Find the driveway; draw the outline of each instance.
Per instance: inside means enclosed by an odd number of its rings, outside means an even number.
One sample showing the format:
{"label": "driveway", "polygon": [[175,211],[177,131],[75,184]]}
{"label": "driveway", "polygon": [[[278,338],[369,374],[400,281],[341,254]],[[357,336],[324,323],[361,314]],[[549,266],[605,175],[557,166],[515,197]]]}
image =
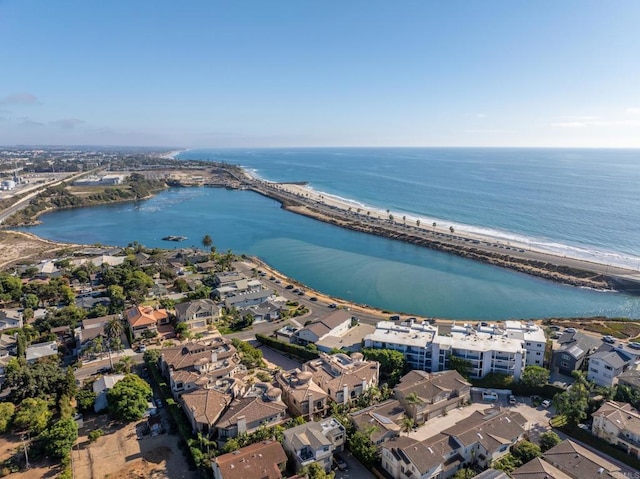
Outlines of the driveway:
{"label": "driveway", "polygon": [[550,430],[549,420],[552,418],[555,413],[552,406],[546,409],[541,406],[533,407],[531,397],[516,397],[517,402],[517,406],[511,406],[510,409],[518,412],[523,415],[529,424],[529,428],[528,433],[532,441],[537,443],[541,434]]}
{"label": "driveway", "polygon": [[350,452],[345,450],[346,451],[339,453],[343,458],[347,464],[349,470],[342,472],[344,471],[335,470],[335,479],[346,479],[375,478],[374,474],[364,467]]}
{"label": "driveway", "polygon": [[302,363],[293,359],[288,358],[282,354],[267,347],[263,346],[256,342],[250,343],[255,347],[262,351],[264,360],[267,362],[269,367],[280,366],[284,371],[289,370],[297,368],[300,368]]}

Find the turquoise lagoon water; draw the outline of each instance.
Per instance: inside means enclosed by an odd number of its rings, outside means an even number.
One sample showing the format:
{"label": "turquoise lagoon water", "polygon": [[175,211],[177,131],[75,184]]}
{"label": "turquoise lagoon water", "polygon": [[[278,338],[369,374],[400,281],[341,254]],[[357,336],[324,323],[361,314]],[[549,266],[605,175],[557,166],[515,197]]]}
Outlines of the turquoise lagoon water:
{"label": "turquoise lagoon water", "polygon": [[[560,285],[513,272],[411,245],[342,229],[282,210],[277,202],[251,192],[204,188],[187,188],[166,191],[149,200],[53,212],[42,216],[43,223],[28,230],[43,237],[61,241],[121,245],[136,241],[152,247],[198,246],[203,235],[210,234],[219,250],[231,249],[236,252],[259,256],[284,273],[316,289],[342,298],[391,310],[436,317],[470,319],[494,319],[592,315],[640,317],[640,298],[616,293],[600,292]],[[188,240],[179,244],[161,241],[162,237],[170,234],[187,236]]]}

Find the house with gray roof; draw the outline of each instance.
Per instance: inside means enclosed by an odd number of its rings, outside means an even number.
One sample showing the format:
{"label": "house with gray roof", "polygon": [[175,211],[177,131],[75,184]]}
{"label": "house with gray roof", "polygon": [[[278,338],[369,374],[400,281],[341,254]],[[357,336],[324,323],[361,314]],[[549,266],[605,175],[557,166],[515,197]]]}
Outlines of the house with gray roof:
{"label": "house with gray roof", "polygon": [[226,308],[234,308],[241,309],[258,305],[268,300],[273,294],[272,290],[260,289],[237,294],[226,298],[224,302]]}
{"label": "house with gray roof", "polygon": [[398,400],[390,399],[383,402],[352,413],[348,417],[356,430],[370,437],[373,444],[379,447],[385,442],[400,435],[402,421],[405,416],[405,410]]}
{"label": "house with gray roof", "polygon": [[23,319],[22,310],[14,309],[2,309],[0,312],[0,330],[10,329],[15,328],[23,328]]}
{"label": "house with gray roof", "polygon": [[640,390],[640,369],[633,368],[632,370],[631,368],[626,371],[620,374],[617,378],[618,386],[626,386],[636,390]]}
{"label": "house with gray roof", "polygon": [[302,345],[306,345],[310,343],[316,343],[320,340],[330,335],[335,336],[339,336],[350,328],[352,323],[352,313],[347,310],[339,309],[330,313],[315,320],[308,325],[297,331],[296,336],[296,342]]}
{"label": "house with gray roof", "polygon": [[53,356],[57,356],[58,352],[58,347],[56,341],[51,341],[42,343],[34,344],[26,348],[26,362],[33,362],[41,358]]}
{"label": "house with gray roof", "polygon": [[587,359],[589,355],[593,354],[602,344],[602,340],[577,332],[565,332],[558,340],[560,347],[552,352],[551,370],[557,370],[561,375],[571,376],[572,372],[576,370],[580,370]]}
{"label": "house with gray roof", "polygon": [[201,328],[205,328],[210,324],[218,320],[220,316],[220,308],[211,299],[201,299],[177,304],[175,307],[177,323],[184,323],[188,325],[189,329]]}
{"label": "house with gray roof", "polygon": [[449,428],[420,442],[414,439],[404,436],[392,439],[382,444],[381,453],[382,468],[394,479],[418,478],[427,479],[446,479],[452,476],[466,464],[475,463],[480,467],[484,467],[508,453],[509,447],[521,440],[526,432],[527,422],[523,416],[516,412],[493,409],[484,412],[478,411]]}
{"label": "house with gray roof", "polygon": [[544,460],[538,457],[526,463],[511,473],[511,479],[572,479],[572,477],[562,471]]}
{"label": "house with gray roof", "polygon": [[114,387],[116,383],[125,378],[125,374],[114,374],[112,375],[104,375],[99,377],[92,385],[93,391],[96,395],[96,399],[94,403],[94,411],[97,413],[107,408],[108,407],[107,392]]}
{"label": "house with gray roof", "polygon": [[613,401],[606,401],[593,415],[592,430],[592,434],[625,451],[632,456],[640,459],[640,412],[634,408],[629,404]]}
{"label": "house with gray roof", "polygon": [[451,410],[461,406],[470,400],[471,384],[467,381],[455,370],[444,371],[436,373],[429,373],[424,371],[414,370],[405,375],[394,389],[394,395],[416,424],[422,424],[432,418],[440,416]]}
{"label": "house with gray roof", "polygon": [[331,417],[319,422],[309,422],[289,429],[284,432],[283,446],[293,465],[295,472],[299,472],[305,467],[315,462],[322,466],[328,473],[331,469],[333,453],[343,451],[346,440],[346,430],[340,422]]}
{"label": "house with gray roof", "polygon": [[613,386],[616,381],[617,376],[629,368],[633,361],[633,358],[629,356],[619,349],[613,348],[602,349],[601,349],[589,356],[588,367],[587,380],[591,381],[600,386],[609,387]]}
{"label": "house with gray roof", "polygon": [[570,440],[565,440],[555,446],[544,453],[542,457],[545,461],[569,476],[573,479],[607,478],[622,479],[632,477],[633,471],[624,471],[618,466],[610,461]]}

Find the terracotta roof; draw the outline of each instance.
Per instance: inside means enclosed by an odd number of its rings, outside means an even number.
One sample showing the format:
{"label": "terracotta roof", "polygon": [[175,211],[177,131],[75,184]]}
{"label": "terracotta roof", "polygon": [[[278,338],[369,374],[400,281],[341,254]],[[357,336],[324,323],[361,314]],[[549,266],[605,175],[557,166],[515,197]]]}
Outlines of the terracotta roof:
{"label": "terracotta roof", "polygon": [[216,361],[227,359],[232,357],[237,351],[230,341],[224,338],[216,338],[213,340],[204,342],[200,341],[196,341],[190,342],[185,345],[162,349],[162,357],[165,364],[171,369],[176,370],[192,368],[199,359],[206,359],[211,361],[212,353],[216,352]]}
{"label": "terracotta roof", "polygon": [[127,310],[125,315],[131,327],[138,327],[140,326],[157,324],[158,320],[164,319],[168,317],[168,312],[164,309],[155,309],[149,306],[137,306]]}
{"label": "terracotta roof", "polygon": [[282,476],[279,465],[287,462],[287,457],[284,450],[279,442],[264,442],[251,445],[240,449],[234,452],[222,455],[215,459],[215,466],[219,469],[222,479],[280,479]]}
{"label": "terracotta roof", "polygon": [[312,379],[312,374],[308,372],[302,372],[298,369],[279,373],[276,378],[278,383],[286,394],[293,398],[299,403],[301,403],[309,399],[309,395],[315,400],[327,397],[327,393],[320,388]]}

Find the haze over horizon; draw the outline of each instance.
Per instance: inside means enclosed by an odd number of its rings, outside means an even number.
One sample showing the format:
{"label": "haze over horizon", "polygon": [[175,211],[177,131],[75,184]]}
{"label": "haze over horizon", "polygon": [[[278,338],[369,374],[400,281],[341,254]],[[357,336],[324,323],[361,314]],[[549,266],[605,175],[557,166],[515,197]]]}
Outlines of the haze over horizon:
{"label": "haze over horizon", "polygon": [[640,148],[640,34],[640,3],[630,0],[616,2],[586,1],[512,3],[501,1],[472,2],[450,1],[263,2],[257,1],[226,2],[195,0],[186,5],[175,1],[101,2],[25,0],[0,0],[0,63],[6,67],[0,80],[0,144],[185,146],[190,147],[383,146],[492,146]]}

